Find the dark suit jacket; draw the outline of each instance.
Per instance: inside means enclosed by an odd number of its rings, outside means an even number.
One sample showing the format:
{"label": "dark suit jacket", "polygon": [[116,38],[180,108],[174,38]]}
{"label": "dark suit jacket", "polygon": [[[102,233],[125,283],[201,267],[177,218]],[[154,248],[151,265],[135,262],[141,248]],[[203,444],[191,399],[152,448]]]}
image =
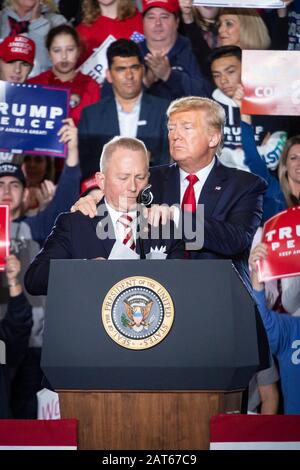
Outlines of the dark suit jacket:
{"label": "dark suit jacket", "polygon": [[[206,181],[200,195],[198,203],[204,205],[204,244],[201,250],[190,252],[190,259],[205,259],[209,258],[220,259],[232,259],[234,265],[250,292],[251,286],[248,271],[248,257],[253,237],[260,223],[262,216],[263,195],[266,189],[265,181],[253,174],[223,166],[217,159],[215,164]],[[180,177],[178,164],[174,164],[150,168],[150,180],[154,197],[154,203],[164,203],[170,205],[180,203]]]}
{"label": "dark suit jacket", "polygon": [[[99,161],[103,146],[106,143],[113,137],[120,134],[119,124],[116,103],[114,96],[107,96],[99,102],[85,108],[82,113],[79,125],[79,156],[83,179],[89,177],[99,170]],[[151,153],[151,165],[159,165],[170,162],[170,160],[166,121],[166,111],[169,105],[169,101],[143,93],[142,97],[137,137],[144,142],[147,148]]]}
{"label": "dark suit jacket", "polygon": [[[92,259],[100,257],[107,259],[115,242],[115,238],[109,238],[101,239],[96,235],[100,233],[97,227],[100,221],[105,229],[104,218],[110,222],[112,228],[112,222],[106,211],[102,217],[98,216],[92,219],[78,212],[74,213],[63,213],[57,218],[56,223],[43,248],[33,261],[25,275],[25,284],[27,291],[33,295],[45,295],[47,292],[50,263],[50,259]],[[166,246],[167,258],[183,258],[184,253],[182,240],[156,238],[152,240],[145,237],[144,242],[144,248],[145,254],[149,253],[151,248]],[[137,244],[137,253],[140,253],[140,243],[138,239]]]}

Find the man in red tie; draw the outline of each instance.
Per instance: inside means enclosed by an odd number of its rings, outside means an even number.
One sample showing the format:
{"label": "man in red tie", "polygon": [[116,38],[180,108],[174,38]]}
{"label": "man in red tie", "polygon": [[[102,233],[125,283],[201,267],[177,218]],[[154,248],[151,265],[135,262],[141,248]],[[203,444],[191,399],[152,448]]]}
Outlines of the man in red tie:
{"label": "man in red tie", "polygon": [[28,292],[34,295],[42,295],[47,293],[50,259],[107,259],[116,241],[119,241],[138,254],[143,252],[147,254],[154,250],[162,252],[169,258],[183,258],[183,244],[181,240],[176,240],[171,236],[164,238],[160,231],[153,233],[150,226],[143,226],[144,230],[139,233],[139,224],[137,208],[137,197],[148,183],[149,171],[149,159],[147,150],[143,142],[134,138],[115,137],[103,147],[100,164],[100,171],[96,173],[96,180],[103,198],[97,209],[97,216],[92,219],[79,212],[61,214],[58,218],[54,227],[44,246],[31,265],[25,276],[25,284]]}
{"label": "man in red tie", "polygon": [[[222,147],[225,112],[219,104],[210,99],[198,97],[184,97],[172,102],[167,110],[170,152],[174,163],[150,168],[150,181],[154,198],[155,206],[151,208],[149,219],[151,224],[156,224],[161,219],[164,223],[169,217],[178,220],[183,213],[190,213],[197,232],[203,229],[204,236],[202,247],[191,249],[189,259],[231,259],[235,267],[248,289],[252,291],[248,270],[248,257],[253,237],[261,221],[263,196],[266,186],[264,180],[250,173],[223,166],[217,158]],[[99,194],[88,197],[80,206],[82,211],[93,217],[95,213],[95,201],[99,201]],[[201,214],[200,210],[195,211],[201,204],[204,209],[204,217],[197,227],[197,214]],[[194,241],[183,233],[183,239],[187,242]]]}

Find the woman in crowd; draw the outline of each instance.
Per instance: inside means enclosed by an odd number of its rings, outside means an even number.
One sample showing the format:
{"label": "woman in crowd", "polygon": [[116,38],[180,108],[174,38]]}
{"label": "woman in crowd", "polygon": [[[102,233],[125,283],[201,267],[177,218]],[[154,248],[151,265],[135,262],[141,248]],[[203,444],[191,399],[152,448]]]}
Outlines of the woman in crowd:
{"label": "woman in crowd", "polygon": [[3,9],[0,13],[0,38],[4,38],[12,34],[24,34],[33,40],[36,46],[36,53],[34,67],[30,76],[34,76],[49,68],[50,64],[44,41],[46,36],[51,28],[61,24],[66,23],[66,19],[61,15],[57,13],[57,6],[53,0],[6,0]]}
{"label": "woman in crowd", "polygon": [[220,10],[219,19],[219,40],[221,46],[230,45],[234,45],[238,46],[242,49],[267,49],[270,47],[271,41],[267,28],[262,18],[254,9],[242,8],[225,8]]}
{"label": "woman in crowd", "polygon": [[70,90],[70,110],[69,115],[74,121],[76,125],[78,125],[82,109],[100,100],[100,89],[98,83],[88,75],[85,75],[78,71],[77,64],[81,50],[81,44],[79,36],[77,32],[72,26],[66,25],[60,25],[50,30],[46,39],[46,45],[52,65],[52,68],[35,77],[29,81],[30,83],[62,87]]}
{"label": "woman in crowd", "polygon": [[[110,34],[116,39],[124,38],[136,40],[143,34],[143,26],[142,15],[137,9],[133,0],[83,0],[82,5],[82,22],[77,26],[77,30],[83,43],[85,48],[82,57],[82,61],[89,57],[93,52],[93,50],[103,43]],[[141,36],[140,40],[144,39]]]}

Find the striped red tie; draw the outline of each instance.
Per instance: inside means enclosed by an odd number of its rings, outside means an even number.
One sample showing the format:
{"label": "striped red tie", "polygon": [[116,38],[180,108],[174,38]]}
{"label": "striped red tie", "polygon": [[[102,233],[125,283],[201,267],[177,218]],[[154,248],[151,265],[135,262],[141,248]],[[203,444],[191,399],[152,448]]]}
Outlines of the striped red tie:
{"label": "striped red tie", "polygon": [[119,222],[124,226],[125,232],[124,238],[123,240],[123,244],[134,251],[136,247],[133,235],[132,226],[133,219],[130,215],[126,214],[123,214],[123,215],[119,217],[118,222]]}

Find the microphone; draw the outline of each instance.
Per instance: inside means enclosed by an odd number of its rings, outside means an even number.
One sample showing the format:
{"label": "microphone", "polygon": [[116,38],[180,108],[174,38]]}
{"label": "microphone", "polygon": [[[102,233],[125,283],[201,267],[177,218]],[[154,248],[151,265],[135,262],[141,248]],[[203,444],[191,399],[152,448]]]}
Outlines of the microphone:
{"label": "microphone", "polygon": [[[154,198],[153,194],[150,189],[151,189],[152,185],[148,184],[145,188],[140,191],[137,197],[137,203],[145,207],[150,207],[152,203]],[[147,225],[147,221],[143,216],[142,211],[140,211],[140,225],[139,229],[140,233],[139,239],[140,251],[140,259],[146,259],[144,248],[143,235],[143,230],[146,225]]]}
{"label": "microphone", "polygon": [[146,207],[152,206],[151,205],[152,203],[154,198],[153,194],[150,190],[152,186],[151,184],[148,184],[144,189],[140,191],[137,197],[137,201],[139,205],[140,204]]}

